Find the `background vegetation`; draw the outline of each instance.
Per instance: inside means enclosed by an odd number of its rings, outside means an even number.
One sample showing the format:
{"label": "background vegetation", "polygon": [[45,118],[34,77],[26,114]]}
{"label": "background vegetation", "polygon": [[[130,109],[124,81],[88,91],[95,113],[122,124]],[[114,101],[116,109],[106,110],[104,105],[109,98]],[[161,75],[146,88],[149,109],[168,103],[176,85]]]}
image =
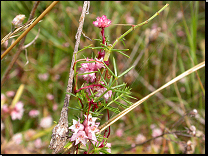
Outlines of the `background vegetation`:
{"label": "background vegetation", "polygon": [[[90,13],[86,15],[84,24],[83,31],[89,38],[95,39],[100,37],[100,30],[91,23],[99,16],[106,15],[108,19],[112,19],[112,25],[106,29],[105,34],[111,43],[131,27],[127,25],[113,25],[116,24],[127,24],[132,21],[135,24],[141,23],[153,15],[167,3],[169,3],[169,7],[149,23],[138,28],[126,36],[125,41],[125,47],[121,42],[116,45],[116,49],[128,48],[130,50],[125,53],[132,57],[129,59],[118,53],[111,54],[116,58],[118,68],[120,73],[132,65],[142,51],[145,51],[134,70],[124,77],[122,81],[126,82],[132,89],[132,95],[139,100],[175,77],[180,74],[205,60],[205,2],[190,2],[186,1],[180,2],[167,2],[111,1],[92,1],[90,4]],[[22,52],[11,71],[7,80],[1,88],[1,93],[5,94],[6,92],[11,90],[16,92],[21,84],[26,84],[20,100],[24,103],[24,114],[22,120],[6,120],[5,127],[1,132],[4,142],[2,142],[2,153],[52,153],[48,147],[51,137],[51,131],[54,125],[48,129],[44,129],[39,126],[41,118],[51,115],[54,121],[58,121],[63,104],[75,42],[75,38],[82,7],[84,2],[66,1],[60,1],[28,34],[24,44],[27,44],[33,40],[37,34],[40,27],[40,33],[39,37],[34,44],[27,48],[27,55],[29,63],[25,65],[27,61],[25,51]],[[203,138],[191,138],[183,136],[178,138],[170,138],[175,141],[164,141],[159,147],[155,146],[154,141],[147,142],[143,145],[133,148],[138,134],[142,134],[148,139],[152,138],[152,127],[156,127],[161,129],[168,128],[174,123],[178,121],[181,116],[176,110],[185,111],[181,108],[184,106],[186,113],[196,108],[201,119],[205,119],[205,97],[200,81],[205,88],[205,67],[197,71],[199,77],[194,73],[177,82],[146,101],[136,109],[132,111],[123,118],[111,126],[111,133],[108,142],[112,143],[112,153],[182,153],[183,149],[176,141],[182,141],[186,142],[190,140],[194,143],[195,147],[194,153],[205,153],[205,144]],[[31,1],[1,1],[1,39],[11,31],[11,23],[14,17],[19,14],[24,14],[26,18],[23,23],[27,20],[34,3]],[[22,150],[14,147],[10,150],[9,144],[13,135],[20,132],[24,134],[31,128],[37,133],[27,141],[24,138],[21,146]],[[205,123],[201,120],[188,117],[186,121],[181,123],[175,130],[183,130],[188,127],[187,122],[195,126],[198,131],[205,133]],[[17,44],[1,62],[1,78],[16,52],[18,46]],[[148,45],[146,41],[148,29],[150,30],[158,27],[162,28],[156,40]],[[52,2],[47,1],[41,1],[34,16],[38,17]],[[94,46],[100,46],[96,40],[91,41],[82,36],[81,39],[79,49],[90,44]],[[78,58],[89,57],[98,54],[96,50],[87,49],[83,52],[79,53]],[[35,148],[31,150],[30,146],[36,138],[41,138],[43,144],[39,149]],[[37,109],[40,113],[37,118],[31,118],[28,114],[31,109]],[[48,81],[42,81],[38,78],[38,74],[48,73],[49,77]],[[69,121],[72,121],[73,117],[78,111],[69,109]],[[74,108],[77,102],[72,96],[70,101],[69,106]],[[48,92],[54,96],[53,101],[47,98]],[[3,44],[1,47],[1,53],[5,52],[6,48]],[[53,110],[54,104],[58,104],[58,110]],[[8,98],[7,104],[11,104],[12,98]],[[124,133],[118,134],[118,128]],[[168,104],[172,102],[174,106],[173,108]],[[101,124],[105,122],[106,118],[103,118]],[[84,83],[80,78],[80,84]]]}

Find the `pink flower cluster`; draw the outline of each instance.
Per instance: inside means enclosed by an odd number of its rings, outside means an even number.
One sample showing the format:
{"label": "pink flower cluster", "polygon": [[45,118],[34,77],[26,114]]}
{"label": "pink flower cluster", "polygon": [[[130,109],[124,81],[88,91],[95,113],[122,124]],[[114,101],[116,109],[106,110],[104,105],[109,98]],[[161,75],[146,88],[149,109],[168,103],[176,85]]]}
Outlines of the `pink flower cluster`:
{"label": "pink flower cluster", "polygon": [[73,125],[68,128],[71,129],[73,133],[72,138],[71,136],[71,141],[75,141],[75,145],[80,144],[78,143],[83,143],[81,144],[86,145],[88,139],[92,140],[93,141],[97,142],[97,139],[95,133],[100,131],[99,130],[98,127],[100,123],[99,122],[95,123],[96,119],[97,119],[96,117],[92,117],[92,116],[90,113],[87,117],[87,115],[83,115],[85,116],[85,119],[82,125],[80,122],[80,119],[77,120],[79,121],[77,121],[73,119]]}
{"label": "pink flower cluster", "polygon": [[93,22],[94,26],[101,28],[104,28],[110,26],[111,22],[111,20],[107,19],[106,15],[101,16],[103,17],[98,17],[96,18],[97,20]]}
{"label": "pink flower cluster", "polygon": [[[98,61],[100,62],[87,63],[82,63],[81,66],[80,71],[84,73],[88,73],[90,74],[87,74],[83,75],[83,79],[89,83],[89,81],[92,82],[94,82],[96,78],[96,77],[95,73],[89,73],[90,72],[99,71],[97,70],[102,68],[102,67],[104,68],[105,66],[101,63],[99,63],[102,62],[102,57],[100,60],[96,58],[94,59],[97,61]],[[92,60],[87,58],[87,61],[94,61],[92,58]]]}
{"label": "pink flower cluster", "polygon": [[[91,93],[90,90],[93,92],[94,91],[98,92],[94,95],[97,97],[101,96],[101,95],[108,89],[102,86],[94,86],[96,87],[86,89],[87,92],[90,97]],[[105,100],[108,101],[109,97],[111,97],[112,93],[112,90],[109,90],[108,92],[103,95]],[[101,81],[101,82],[104,86],[104,82]]]}
{"label": "pink flower cluster", "polygon": [[17,119],[21,120],[23,115],[24,110],[23,105],[24,104],[20,101],[18,102],[17,102],[15,106],[13,107],[15,108],[12,108],[8,107],[5,103],[2,107],[3,114],[4,113],[9,113],[11,116],[12,120],[16,120]]}

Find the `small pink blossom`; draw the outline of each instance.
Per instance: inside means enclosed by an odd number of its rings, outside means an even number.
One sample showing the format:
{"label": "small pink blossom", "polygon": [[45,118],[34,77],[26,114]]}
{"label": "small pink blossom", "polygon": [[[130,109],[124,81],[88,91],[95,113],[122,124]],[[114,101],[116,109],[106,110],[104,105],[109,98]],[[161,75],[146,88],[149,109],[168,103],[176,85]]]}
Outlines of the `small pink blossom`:
{"label": "small pink blossom", "polygon": [[8,97],[13,97],[15,94],[15,92],[13,91],[7,91],[6,94]]}
{"label": "small pink blossom", "polygon": [[76,145],[81,142],[82,144],[86,146],[88,136],[87,138],[85,131],[80,131],[77,133],[73,133],[72,138],[71,136],[71,141],[75,141],[75,145]]}
{"label": "small pink blossom", "polygon": [[84,126],[80,123],[80,119],[77,120],[79,121],[77,121],[73,119],[73,125],[68,128],[70,129],[75,133],[77,133],[79,131],[83,131],[84,130]]}
{"label": "small pink blossom", "polygon": [[1,131],[5,128],[4,124],[1,119]]}
{"label": "small pink blossom", "polygon": [[126,22],[129,24],[134,24],[135,20],[133,19],[135,18],[130,15],[130,12],[127,13],[125,19],[126,17]]}
{"label": "small pink blossom", "polygon": [[142,142],[146,141],[146,137],[142,134],[138,134],[135,141],[137,144],[144,143]]}
{"label": "small pink blossom", "polygon": [[87,126],[85,127],[85,131],[89,139],[93,140],[93,141],[97,142],[97,139],[95,133],[98,132],[99,132],[98,125],[100,124],[96,124],[92,126]]}
{"label": "small pink blossom", "polygon": [[23,104],[20,100],[19,103],[18,101],[14,107],[11,112],[11,116],[12,120],[16,120],[17,119],[21,120],[23,115],[24,110],[23,105]]}
{"label": "small pink blossom", "polygon": [[33,110],[35,109],[31,110],[29,113],[29,116],[33,118],[39,115],[39,111],[37,110]]}
{"label": "small pink blossom", "polygon": [[40,138],[39,138],[35,140],[34,143],[34,144],[36,148],[40,148],[42,146],[42,142]]}
{"label": "small pink blossom", "polygon": [[48,73],[44,73],[42,74],[38,74],[38,78],[42,81],[47,81],[49,77],[49,74]]}
{"label": "small pink blossom", "polygon": [[40,122],[40,126],[43,128],[49,128],[52,124],[52,120],[53,120],[51,116],[47,116],[47,117],[42,118]]}
{"label": "small pink blossom", "polygon": [[119,137],[121,137],[123,134],[123,129],[119,129],[116,131],[116,135]]}
{"label": "small pink blossom", "polygon": [[54,98],[54,96],[52,94],[48,93],[47,96],[48,101],[49,100],[53,100]]}
{"label": "small pink blossom", "polygon": [[[162,133],[163,133],[161,129],[157,128],[156,128],[152,130],[152,137],[156,137],[162,135]],[[156,144],[161,144],[162,142],[162,137],[160,137],[154,140],[158,143]]]}
{"label": "small pink blossom", "polygon": [[56,103],[54,104],[53,105],[53,111],[56,111],[58,108],[58,104]]}
{"label": "small pink blossom", "polygon": [[97,117],[92,117],[92,116],[90,113],[87,117],[87,115],[83,115],[85,116],[85,121],[83,123],[84,126],[86,126],[89,125],[87,126],[94,125],[95,125],[95,120],[96,122]]}
{"label": "small pink blossom", "polygon": [[8,113],[9,111],[9,109],[7,105],[8,104],[4,104],[2,107],[2,112],[4,113]]}
{"label": "small pink blossom", "polygon": [[[104,86],[101,87],[98,86],[93,89],[97,91],[97,94],[94,95],[97,97],[98,97],[102,95],[107,89],[107,88],[102,87]],[[112,92],[110,89],[108,92],[104,94],[104,98],[107,102],[110,96],[111,98]],[[100,82],[103,84],[104,85],[104,82]]]}
{"label": "small pink blossom", "polygon": [[110,26],[111,22],[111,20],[107,19],[106,15],[101,16],[103,17],[98,17],[97,16],[96,21],[93,22],[94,26],[101,28],[104,28]]}
{"label": "small pink blossom", "polygon": [[[94,82],[96,78],[95,73],[90,73],[91,72],[98,71],[98,69],[102,69],[100,68],[105,67],[102,63],[99,63],[102,62],[102,59],[98,60],[100,59],[95,58],[95,60],[100,62],[85,63],[82,63],[81,66],[80,71],[83,73],[88,73],[90,74],[87,74],[83,75],[83,79],[88,82],[91,81],[89,82]],[[93,59],[88,59],[87,57],[87,61],[93,61]]]}
{"label": "small pink blossom", "polygon": [[1,95],[1,101],[6,101],[6,97],[2,92]]}
{"label": "small pink blossom", "polygon": [[16,144],[20,144],[22,141],[22,134],[20,133],[15,133],[17,134],[13,135],[12,139]]}

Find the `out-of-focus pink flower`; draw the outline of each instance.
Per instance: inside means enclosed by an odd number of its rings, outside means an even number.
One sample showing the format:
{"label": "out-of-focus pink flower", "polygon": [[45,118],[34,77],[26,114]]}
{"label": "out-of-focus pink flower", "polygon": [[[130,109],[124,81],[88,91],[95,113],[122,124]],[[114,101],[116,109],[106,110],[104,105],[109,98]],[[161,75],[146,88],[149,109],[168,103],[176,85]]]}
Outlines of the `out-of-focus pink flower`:
{"label": "out-of-focus pink flower", "polygon": [[5,128],[4,124],[1,119],[1,131]]}
{"label": "out-of-focus pink flower", "polygon": [[12,139],[16,144],[20,144],[22,141],[22,134],[20,133],[15,133],[17,134],[13,135]]}
{"label": "out-of-focus pink flower", "polygon": [[111,22],[111,20],[107,19],[106,15],[101,16],[103,17],[98,17],[96,18],[97,20],[93,22],[94,26],[101,28],[104,28],[110,26]]}
{"label": "out-of-focus pink flower", "polygon": [[129,12],[128,12],[125,17],[126,17],[126,22],[129,24],[134,24],[135,20],[134,21],[134,17],[131,16]]}
{"label": "out-of-focus pink flower", "polygon": [[1,95],[1,101],[6,101],[6,97],[2,92]]}
{"label": "out-of-focus pink flower", "polygon": [[30,129],[26,131],[24,135],[24,139],[27,141],[29,141],[36,133],[36,131],[32,129]]}
{"label": "out-of-focus pink flower", "polygon": [[84,130],[84,126],[80,123],[80,119],[77,120],[79,121],[77,121],[73,119],[73,125],[68,128],[70,129],[75,133],[77,133],[79,131],[83,131]]}
{"label": "out-of-focus pink flower", "polygon": [[8,104],[4,104],[2,107],[2,112],[4,113],[8,113],[9,111],[9,109],[7,105]]}
{"label": "out-of-focus pink flower", "polygon": [[120,137],[123,136],[123,130],[121,129],[117,129],[116,134],[119,138]]}
{"label": "out-of-focus pink flower", "polygon": [[52,120],[53,120],[51,116],[47,116],[47,117],[42,118],[40,122],[40,126],[43,128],[49,128],[52,124]]}
{"label": "out-of-focus pink flower", "polygon": [[[156,137],[162,135],[162,133],[163,133],[161,129],[157,128],[156,128],[152,130],[152,137]],[[160,138],[155,139],[155,142],[157,142],[157,144],[161,144],[162,142],[162,137],[158,137]]]}
{"label": "out-of-focus pink flower", "polygon": [[111,148],[110,150],[111,146],[111,143],[107,143],[106,146],[107,148],[108,146],[107,152],[111,153]]}
{"label": "out-of-focus pink flower", "polygon": [[146,141],[146,137],[142,134],[138,134],[135,141],[137,144],[144,143],[142,142]]}
{"label": "out-of-focus pink flower", "polygon": [[16,120],[17,119],[21,120],[23,115],[24,110],[23,106],[25,105],[20,101],[19,102],[18,101],[14,107],[11,112],[11,116],[12,120]]}
{"label": "out-of-focus pink flower", "polygon": [[36,148],[40,148],[42,146],[42,142],[40,138],[39,138],[35,140],[34,143],[34,144]]}
{"label": "out-of-focus pink flower", "polygon": [[75,145],[76,145],[81,142],[82,144],[86,146],[88,136],[87,138],[85,131],[80,131],[77,133],[73,133],[72,138],[71,136],[71,141],[75,141]]}
{"label": "out-of-focus pink flower", "polygon": [[33,118],[39,115],[39,111],[37,110],[33,110],[35,109],[31,110],[29,113],[29,116]]}
{"label": "out-of-focus pink flower", "polygon": [[54,96],[52,94],[48,93],[47,96],[48,101],[49,100],[53,100],[54,98]]}
{"label": "out-of-focus pink flower", "polygon": [[15,94],[15,92],[13,91],[7,91],[6,94],[8,97],[13,97]]}
{"label": "out-of-focus pink flower", "polygon": [[49,77],[49,74],[48,73],[44,73],[42,74],[38,74],[38,78],[42,81],[47,81]]}
{"label": "out-of-focus pink flower", "polygon": [[13,19],[12,24],[16,26],[17,26],[21,25],[24,19],[25,19],[25,15],[21,14],[23,15],[19,14],[21,15],[18,15]]}
{"label": "out-of-focus pink flower", "polygon": [[58,104],[56,103],[54,104],[53,105],[53,111],[56,111],[58,108]]}

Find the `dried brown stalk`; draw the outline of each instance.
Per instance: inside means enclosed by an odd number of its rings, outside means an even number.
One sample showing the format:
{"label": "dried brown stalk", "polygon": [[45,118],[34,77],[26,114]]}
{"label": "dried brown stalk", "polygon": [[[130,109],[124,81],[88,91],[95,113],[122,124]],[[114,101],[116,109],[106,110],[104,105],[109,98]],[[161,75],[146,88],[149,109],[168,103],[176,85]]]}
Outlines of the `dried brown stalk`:
{"label": "dried brown stalk", "polygon": [[[68,107],[70,98],[70,94],[66,94],[65,97],[64,101],[64,105],[61,111],[59,122],[54,128],[52,131],[52,136],[49,147],[51,149],[53,149],[53,153],[58,153],[62,151],[67,139],[68,135]],[[76,55],[78,51],[78,47],[80,42],[80,39],[84,22],[85,15],[87,12],[89,5],[90,2],[88,1],[84,1],[83,10],[82,8],[82,13],[79,20],[79,25],[77,33],[75,37],[76,41],[71,64],[69,76],[68,83],[66,91],[67,93],[71,93],[72,92],[72,88],[74,73],[73,65],[74,65]],[[74,153],[75,148],[74,150],[71,150],[71,153]]]}

